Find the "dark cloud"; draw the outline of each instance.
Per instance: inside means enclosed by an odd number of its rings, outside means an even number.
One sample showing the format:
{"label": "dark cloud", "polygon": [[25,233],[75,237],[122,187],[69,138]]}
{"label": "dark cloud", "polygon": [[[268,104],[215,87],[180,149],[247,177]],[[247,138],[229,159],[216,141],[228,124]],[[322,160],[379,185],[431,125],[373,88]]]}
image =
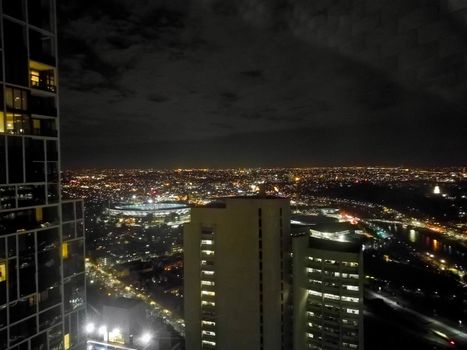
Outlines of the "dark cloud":
{"label": "dark cloud", "polygon": [[150,101],[158,103],[166,102],[170,100],[170,98],[166,96],[158,94],[152,94],[147,96],[147,99]]}
{"label": "dark cloud", "polygon": [[[64,164],[69,166],[109,164],[125,166],[139,162],[139,166],[200,165],[240,164],[261,165],[293,161],[297,164],[332,163],[361,163],[396,164],[400,161],[417,163],[465,162],[465,138],[460,135],[466,131],[465,100],[459,97],[465,83],[465,50],[455,51],[455,37],[464,37],[462,20],[453,25],[454,13],[445,17],[450,46],[437,42],[442,56],[425,61],[422,53],[431,54],[432,45],[398,48],[403,40],[397,35],[375,29],[360,36],[365,26],[372,28],[370,11],[367,22],[352,20],[348,14],[354,1],[341,2],[323,1],[318,3],[301,0],[195,0],[141,0],[137,1],[109,0],[75,1],[59,2],[62,136]],[[397,58],[371,56],[368,50],[377,48],[377,52],[397,46]],[[383,13],[376,7],[378,16],[401,17],[397,14]],[[270,146],[276,158],[262,149]],[[403,9],[405,5],[398,0],[395,8]],[[250,152],[261,144],[261,151]],[[234,148],[235,140],[243,145]],[[340,13],[337,23],[334,13]]]}
{"label": "dark cloud", "polygon": [[248,78],[256,79],[259,78],[263,78],[263,71],[259,69],[255,69],[253,70],[249,70],[240,72],[240,74]]}

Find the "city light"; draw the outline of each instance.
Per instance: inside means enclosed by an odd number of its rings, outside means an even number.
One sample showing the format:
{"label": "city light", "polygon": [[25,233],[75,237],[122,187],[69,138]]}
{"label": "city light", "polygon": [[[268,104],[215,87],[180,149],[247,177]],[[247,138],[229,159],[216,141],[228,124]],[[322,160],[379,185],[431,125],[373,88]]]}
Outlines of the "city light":
{"label": "city light", "polygon": [[90,323],[86,324],[85,328],[85,332],[89,334],[93,332],[94,332],[95,328],[95,327],[94,323]]}
{"label": "city light", "polygon": [[107,327],[105,326],[100,326],[98,330],[98,334],[101,335],[105,336],[107,332]]}
{"label": "city light", "polygon": [[142,334],[139,339],[142,344],[146,345],[151,341],[152,337],[152,335],[148,332],[146,332]]}

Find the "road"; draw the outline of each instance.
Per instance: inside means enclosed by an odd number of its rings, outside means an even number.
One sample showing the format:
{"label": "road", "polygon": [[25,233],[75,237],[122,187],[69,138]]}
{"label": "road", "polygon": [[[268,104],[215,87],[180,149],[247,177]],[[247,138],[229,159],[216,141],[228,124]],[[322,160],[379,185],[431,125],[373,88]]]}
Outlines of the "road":
{"label": "road", "polygon": [[467,345],[467,335],[466,331],[458,326],[454,326],[428,316],[421,313],[405,305],[403,306],[393,299],[379,293],[366,289],[367,294],[372,297],[381,299],[396,310],[403,311],[412,315],[418,318],[429,325],[430,329],[438,330],[446,334],[455,339],[457,343]]}
{"label": "road", "polygon": [[167,309],[155,300],[153,298],[149,293],[141,289],[136,288],[130,285],[125,284],[109,271],[107,271],[103,268],[87,260],[86,267],[89,275],[93,279],[97,280],[111,290],[113,294],[118,296],[127,297],[143,301],[148,309],[158,318],[170,325],[177,333],[183,337],[185,336],[185,327],[184,320],[176,317],[172,311]]}

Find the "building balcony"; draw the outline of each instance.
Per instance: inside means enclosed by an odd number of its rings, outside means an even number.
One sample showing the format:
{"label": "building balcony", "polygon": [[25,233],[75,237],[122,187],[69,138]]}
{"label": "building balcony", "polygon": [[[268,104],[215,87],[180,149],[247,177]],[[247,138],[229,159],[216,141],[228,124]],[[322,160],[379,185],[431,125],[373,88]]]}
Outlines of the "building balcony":
{"label": "building balcony", "polygon": [[31,95],[29,101],[29,105],[30,113],[33,114],[46,116],[57,117],[57,109],[55,106],[55,97],[47,97]]}
{"label": "building balcony", "polygon": [[42,63],[35,61],[31,60],[29,61],[30,75],[30,87],[36,89],[52,93],[56,92],[55,70],[54,66],[52,66]]}

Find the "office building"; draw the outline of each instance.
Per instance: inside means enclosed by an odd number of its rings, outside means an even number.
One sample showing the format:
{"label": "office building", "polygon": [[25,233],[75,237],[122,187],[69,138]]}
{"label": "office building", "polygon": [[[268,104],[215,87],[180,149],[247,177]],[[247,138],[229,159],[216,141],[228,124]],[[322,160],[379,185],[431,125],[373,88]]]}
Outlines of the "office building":
{"label": "office building", "polygon": [[348,223],[327,224],[305,227],[304,234],[293,238],[293,287],[294,295],[293,299],[294,309],[293,315],[294,331],[294,349],[298,350],[311,349],[321,350],[342,349],[363,349],[363,259],[361,242],[357,240],[348,227]]}
{"label": "office building", "polygon": [[80,331],[84,316],[85,299],[83,205],[81,201],[62,201],[60,193],[60,153],[57,72],[55,0],[2,0],[0,20],[0,79],[1,83],[0,104],[0,348],[20,350],[33,349],[71,349],[79,347],[83,340],[83,335]]}
{"label": "office building", "polygon": [[184,238],[185,269],[184,274],[184,288],[186,335],[186,350],[208,349],[237,350],[262,349],[266,350],[291,349],[291,318],[289,305],[290,291],[289,250],[290,252],[290,208],[288,199],[272,197],[259,196],[257,197],[231,197],[204,207],[193,208],[191,212],[191,222],[185,225]]}

